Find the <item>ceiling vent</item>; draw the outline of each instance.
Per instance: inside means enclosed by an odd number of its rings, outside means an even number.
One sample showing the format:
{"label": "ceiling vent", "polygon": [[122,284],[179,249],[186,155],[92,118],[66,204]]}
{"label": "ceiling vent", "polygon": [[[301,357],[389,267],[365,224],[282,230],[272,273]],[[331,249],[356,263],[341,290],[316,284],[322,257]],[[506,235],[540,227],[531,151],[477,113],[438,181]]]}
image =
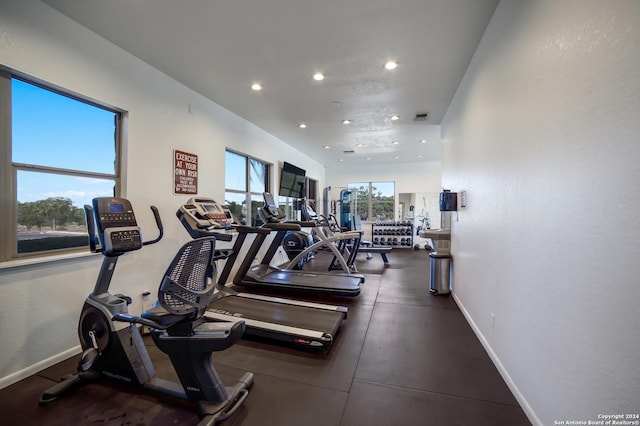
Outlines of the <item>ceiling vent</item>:
{"label": "ceiling vent", "polygon": [[344,150],[343,153],[346,154],[354,154],[355,152],[355,150]]}
{"label": "ceiling vent", "polygon": [[427,121],[428,115],[428,113],[417,113],[414,118],[413,121],[419,122],[423,121]]}

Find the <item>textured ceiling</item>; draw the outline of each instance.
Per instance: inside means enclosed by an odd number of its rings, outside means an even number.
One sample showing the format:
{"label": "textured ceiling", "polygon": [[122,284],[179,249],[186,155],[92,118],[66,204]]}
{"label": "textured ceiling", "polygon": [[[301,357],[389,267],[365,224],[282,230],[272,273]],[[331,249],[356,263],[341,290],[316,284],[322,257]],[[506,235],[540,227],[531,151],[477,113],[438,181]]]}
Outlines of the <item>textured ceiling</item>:
{"label": "textured ceiling", "polygon": [[[189,87],[330,167],[337,164],[366,164],[396,162],[440,161],[439,125],[499,0],[315,0],[43,0],[49,5]],[[390,58],[398,62],[398,69],[387,71],[383,65]],[[325,81],[315,81],[311,76],[319,70],[325,74]],[[253,82],[260,82],[264,89],[257,93],[249,88]],[[414,121],[415,114],[428,113],[427,121]],[[302,121],[308,125],[304,130],[297,126]],[[389,118],[396,114],[401,117],[396,122]],[[353,120],[349,125],[341,124],[343,119]]]}

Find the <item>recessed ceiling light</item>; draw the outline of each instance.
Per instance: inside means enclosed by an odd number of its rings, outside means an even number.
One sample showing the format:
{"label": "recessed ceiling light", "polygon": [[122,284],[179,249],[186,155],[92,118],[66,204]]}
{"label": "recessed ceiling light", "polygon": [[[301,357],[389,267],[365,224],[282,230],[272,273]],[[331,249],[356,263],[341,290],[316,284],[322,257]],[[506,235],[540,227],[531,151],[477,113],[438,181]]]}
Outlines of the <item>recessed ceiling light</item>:
{"label": "recessed ceiling light", "polygon": [[349,119],[344,119],[343,121],[342,119],[342,124],[348,125],[346,124],[351,124],[352,121]]}
{"label": "recessed ceiling light", "polygon": [[391,144],[396,145],[400,143],[400,142],[396,140],[391,142],[393,143]]}
{"label": "recessed ceiling light", "polygon": [[358,147],[360,147],[365,146],[361,143],[359,143],[355,146]]}
{"label": "recessed ceiling light", "polygon": [[367,157],[366,159],[367,161],[371,160],[371,157]]}
{"label": "recessed ceiling light", "polygon": [[321,81],[324,80],[325,77],[324,76],[321,72],[317,72],[313,75],[313,79],[317,81]]}
{"label": "recessed ceiling light", "polygon": [[422,154],[419,154],[415,157],[419,158],[422,158]]}
{"label": "recessed ceiling light", "polygon": [[297,126],[302,129],[303,129],[307,127],[308,126],[304,123],[301,123]]}
{"label": "recessed ceiling light", "polygon": [[395,121],[399,120],[400,117],[398,115],[394,115],[389,118],[393,121]]}
{"label": "recessed ceiling light", "polygon": [[343,162],[344,161],[341,157],[339,160],[339,162]]}
{"label": "recessed ceiling light", "polygon": [[326,149],[330,149],[330,146],[326,145],[322,148]]}
{"label": "recessed ceiling light", "polygon": [[423,139],[419,141],[421,144],[426,144],[427,142],[427,140],[425,139]]}
{"label": "recessed ceiling light", "polygon": [[388,70],[392,70],[396,69],[398,65],[397,62],[393,61],[389,61],[385,63],[384,67]]}
{"label": "recessed ceiling light", "polygon": [[262,88],[261,84],[257,83],[253,83],[251,86],[251,89],[255,91],[259,91],[263,89]]}
{"label": "recessed ceiling light", "polygon": [[394,159],[398,159],[401,157],[397,156],[394,156]]}

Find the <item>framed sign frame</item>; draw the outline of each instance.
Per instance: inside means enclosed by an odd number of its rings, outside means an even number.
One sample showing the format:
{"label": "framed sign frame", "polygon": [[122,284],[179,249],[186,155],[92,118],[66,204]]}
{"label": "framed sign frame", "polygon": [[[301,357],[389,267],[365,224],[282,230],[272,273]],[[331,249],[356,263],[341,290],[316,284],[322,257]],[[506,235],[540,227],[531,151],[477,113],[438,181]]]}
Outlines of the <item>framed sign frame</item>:
{"label": "framed sign frame", "polygon": [[174,150],[174,194],[197,194],[198,190],[198,155],[193,154],[178,150]]}

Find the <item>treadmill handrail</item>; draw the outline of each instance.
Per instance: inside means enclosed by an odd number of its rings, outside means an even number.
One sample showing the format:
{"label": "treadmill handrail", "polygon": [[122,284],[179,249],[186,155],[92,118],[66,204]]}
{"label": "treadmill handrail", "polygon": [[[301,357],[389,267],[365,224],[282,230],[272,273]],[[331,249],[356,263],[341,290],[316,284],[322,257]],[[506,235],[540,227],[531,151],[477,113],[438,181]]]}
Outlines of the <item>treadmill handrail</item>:
{"label": "treadmill handrail", "polygon": [[302,227],[298,223],[280,222],[268,222],[263,225],[263,228],[267,228],[271,230],[280,231],[300,231]]}
{"label": "treadmill handrail", "polygon": [[246,238],[248,234],[256,234],[255,238],[238,270],[235,275],[246,274],[251,265],[251,261],[256,255],[260,247],[271,230],[267,228],[257,227],[252,227],[244,225],[234,225],[231,226],[238,234],[232,248],[233,253],[228,257],[223,268],[218,277],[218,284],[221,286],[226,286],[228,280]]}
{"label": "treadmill handrail", "polygon": [[269,234],[271,231],[268,229],[261,227],[252,227],[244,225],[232,225],[232,228],[238,232],[248,234],[248,233],[265,234]]}
{"label": "treadmill handrail", "polygon": [[299,225],[303,228],[313,228],[317,226],[317,222],[313,221],[287,221],[283,223],[290,223]]}

